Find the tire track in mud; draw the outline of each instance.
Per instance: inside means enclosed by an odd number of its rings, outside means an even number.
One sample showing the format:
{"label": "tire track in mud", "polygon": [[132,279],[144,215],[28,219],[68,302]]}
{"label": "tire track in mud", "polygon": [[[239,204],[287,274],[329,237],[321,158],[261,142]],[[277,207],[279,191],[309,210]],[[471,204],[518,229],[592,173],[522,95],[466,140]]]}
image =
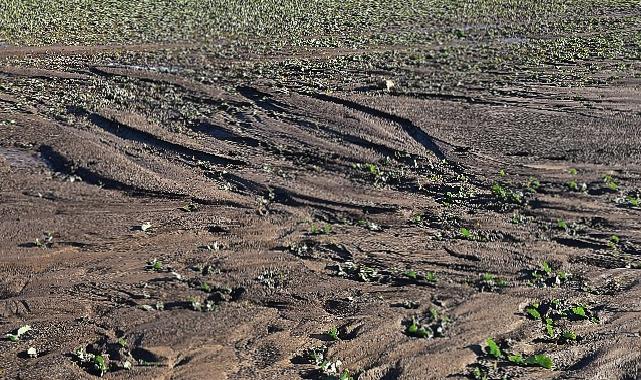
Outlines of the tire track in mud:
{"label": "tire track in mud", "polygon": [[151,146],[157,149],[171,152],[188,159],[203,161],[216,165],[233,165],[240,166],[245,164],[245,162],[215,155],[215,154],[191,148],[162,139],[148,132],[143,131],[118,121],[114,118],[92,112],[82,109],[78,109],[73,111],[77,116],[85,116],[95,125],[105,131],[120,138]]}
{"label": "tire track in mud", "polygon": [[306,94],[309,96],[323,101],[335,103],[367,114],[372,116],[390,121],[402,127],[405,132],[428,151],[433,153],[438,160],[445,160],[446,157],[439,146],[435,143],[435,139],[414,124],[411,120],[352,101],[324,94]]}
{"label": "tire track in mud", "polygon": [[320,130],[324,132],[328,135],[344,142],[350,143],[363,150],[373,150],[385,157],[395,158],[396,150],[380,143],[350,134],[339,131],[318,120],[310,121],[310,115],[297,111],[294,107],[273,99],[271,94],[261,91],[254,87],[246,86],[242,86],[237,88],[240,94],[252,101],[260,108],[265,111],[280,112],[279,117],[284,119],[293,125],[301,127],[305,126],[310,130]]}

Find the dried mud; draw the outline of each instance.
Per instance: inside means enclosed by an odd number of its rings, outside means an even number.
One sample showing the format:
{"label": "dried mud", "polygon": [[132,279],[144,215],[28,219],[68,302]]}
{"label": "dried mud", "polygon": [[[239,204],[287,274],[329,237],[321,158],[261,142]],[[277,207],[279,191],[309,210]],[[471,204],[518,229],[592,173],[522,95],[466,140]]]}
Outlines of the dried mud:
{"label": "dried mud", "polygon": [[[72,357],[73,349],[126,339],[135,363],[131,370],[111,371],[106,379],[239,379],[316,378],[316,367],[302,358],[305,349],[325,344],[331,359],[340,359],[358,379],[425,379],[466,378],[477,362],[487,337],[510,341],[513,349],[524,354],[545,353],[554,359],[555,370],[500,365],[509,378],[637,379],[641,376],[640,210],[615,200],[641,187],[641,87],[631,74],[605,86],[505,88],[503,92],[480,94],[472,87],[452,96],[379,90],[374,75],[343,84],[340,77],[330,78],[342,88],[332,92],[280,84],[276,78],[224,78],[227,61],[209,58],[191,47],[140,45],[117,54],[105,47],[1,48],[0,137],[0,328],[7,333],[27,323],[34,329],[18,342],[0,341],[0,378],[71,379],[96,377]],[[574,345],[547,341],[541,323],[527,319],[524,308],[531,303],[551,299],[585,304],[598,315],[598,323],[584,321],[571,324],[582,340]],[[434,307],[452,319],[443,337],[420,339],[404,334],[406,320],[427,314]],[[572,274],[571,281],[547,288],[529,286],[525,273],[545,261]],[[496,180],[519,189],[532,176],[542,183],[523,206],[501,202],[490,190]],[[484,272],[508,280],[506,289],[481,289],[477,283]],[[296,57],[316,61],[332,58],[325,50],[264,58],[276,62]],[[335,269],[349,262],[377,270],[380,275],[368,278]],[[32,243],[46,231],[53,231],[53,245],[43,249]],[[406,272],[436,273],[436,282],[412,280]],[[585,192],[569,191],[566,183],[573,180],[588,185]],[[342,339],[330,343],[324,333],[336,325]],[[601,179],[609,173],[620,187],[610,191]],[[213,311],[194,311],[194,303],[211,301]],[[481,237],[472,241],[461,236],[462,226]],[[621,237],[621,248],[607,245],[612,234]],[[40,352],[34,360],[23,355],[32,345]],[[163,268],[149,271],[146,264],[156,258]],[[220,65],[218,79],[211,76],[212,65]],[[572,225],[566,229],[556,228],[560,219]],[[148,231],[139,230],[146,221],[152,224]],[[153,66],[165,59],[168,68]],[[347,50],[332,55],[360,54]],[[331,224],[331,231],[314,230]]]}

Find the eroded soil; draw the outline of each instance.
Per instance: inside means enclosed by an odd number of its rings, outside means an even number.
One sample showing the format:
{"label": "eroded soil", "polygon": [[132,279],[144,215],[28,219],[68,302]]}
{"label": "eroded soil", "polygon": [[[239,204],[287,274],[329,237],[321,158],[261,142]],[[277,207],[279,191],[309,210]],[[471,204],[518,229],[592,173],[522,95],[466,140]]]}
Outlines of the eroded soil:
{"label": "eroded soil", "polygon": [[[568,79],[575,85],[560,85],[550,80],[589,66],[588,61],[509,68],[504,72],[450,72],[446,61],[412,66],[388,59],[417,48],[405,45],[375,46],[363,49],[286,47],[263,55],[243,46],[226,56],[227,41],[214,45],[150,44],[0,48],[0,333],[9,333],[26,324],[33,328],[16,342],[0,341],[0,377],[40,379],[95,378],[95,366],[81,363],[73,353],[79,346],[94,354],[108,353],[114,365],[104,377],[116,379],[239,379],[322,378],[318,366],[305,355],[305,350],[325,345],[327,360],[338,361],[357,379],[436,379],[481,376],[538,379],[549,378],[636,379],[641,376],[641,208],[641,89],[637,61],[621,70],[617,59],[601,58],[602,71]],[[556,319],[551,337],[542,322],[528,317],[526,306],[556,299],[567,307],[583,305],[589,317]],[[487,356],[485,340],[492,337],[509,353],[548,355],[554,362],[553,370],[517,365]],[[448,319],[442,334],[420,339],[407,332],[413,318],[424,321],[432,309]],[[116,368],[117,356],[133,365],[130,370]],[[489,40],[498,51],[514,40]],[[381,77],[396,81],[391,90],[380,87]],[[325,332],[336,326],[340,340],[332,341]],[[565,331],[577,333],[577,341],[563,341]],[[520,78],[512,70],[520,69],[535,76]],[[38,350],[35,359],[25,353],[31,346]],[[363,66],[364,57],[381,63]],[[112,347],[122,337],[127,347]]]}

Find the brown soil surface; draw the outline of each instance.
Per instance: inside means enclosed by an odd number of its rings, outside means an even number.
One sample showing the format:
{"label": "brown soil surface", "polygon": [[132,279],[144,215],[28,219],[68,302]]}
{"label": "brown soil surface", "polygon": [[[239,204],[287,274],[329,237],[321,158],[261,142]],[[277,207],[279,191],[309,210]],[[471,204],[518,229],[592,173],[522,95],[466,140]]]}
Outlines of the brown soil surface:
{"label": "brown soil surface", "polygon": [[[638,379],[641,375],[641,210],[625,199],[641,186],[641,86],[631,75],[604,86],[562,87],[506,87],[491,94],[469,88],[450,96],[382,91],[372,86],[378,74],[343,84],[340,77],[328,78],[340,88],[332,93],[284,84],[275,78],[225,77],[226,68],[251,58],[251,54],[223,61],[198,48],[142,45],[129,47],[0,48],[0,232],[0,331],[8,333],[27,323],[33,329],[17,342],[0,341],[0,378],[71,379],[96,377],[91,367],[81,366],[72,354],[78,346],[98,351],[121,338],[126,339],[134,367],[105,374],[109,379],[272,379],[317,378],[317,367],[304,359],[304,350],[325,344],[328,358],[339,361],[360,379],[424,379],[465,378],[484,355],[485,341],[489,336],[523,355],[543,353],[553,358],[556,370],[502,365],[500,371],[513,378]],[[572,329],[581,341],[564,344],[546,336],[542,322],[528,319],[523,309],[531,303],[553,300],[584,305],[599,321],[557,321],[557,330]],[[406,322],[429,315],[431,308],[450,318],[442,337],[417,338],[406,335]],[[559,285],[544,287],[529,275],[544,262],[571,275]],[[493,182],[525,193],[523,205],[501,200],[491,190]],[[327,50],[306,53],[316,61],[359,52]],[[480,283],[483,273],[507,280],[507,287],[487,287]],[[295,51],[264,58],[275,63],[306,55]],[[53,233],[52,245],[42,248],[33,243],[47,230]],[[522,185],[535,176],[542,186],[530,194]],[[324,332],[336,325],[341,340],[330,342]],[[611,191],[602,179],[611,174],[619,187]],[[570,191],[569,181],[587,185],[585,191]],[[37,359],[24,354],[29,347],[38,349]],[[162,262],[155,271],[147,266],[154,258]],[[468,228],[474,237],[462,237],[461,228]],[[431,271],[437,281],[420,278]],[[620,236],[620,242],[609,244],[611,235]]]}

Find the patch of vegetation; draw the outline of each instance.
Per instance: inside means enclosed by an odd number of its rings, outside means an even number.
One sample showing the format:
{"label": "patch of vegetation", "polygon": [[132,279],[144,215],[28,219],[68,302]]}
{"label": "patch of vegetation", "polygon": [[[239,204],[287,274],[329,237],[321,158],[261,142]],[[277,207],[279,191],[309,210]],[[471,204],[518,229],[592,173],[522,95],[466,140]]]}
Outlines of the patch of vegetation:
{"label": "patch of vegetation", "polygon": [[440,312],[436,308],[432,307],[426,315],[422,317],[414,317],[411,319],[404,322],[405,328],[405,334],[411,337],[420,338],[425,338],[444,337],[446,329],[451,323],[451,319],[446,315]]}
{"label": "patch of vegetation", "polygon": [[317,366],[318,378],[320,380],[354,380],[348,369],[343,369],[343,363],[339,360],[329,360],[327,357],[327,346],[319,346],[306,349],[302,355],[303,359],[313,365]]}
{"label": "patch of vegetation", "polygon": [[47,231],[43,232],[43,236],[40,238],[36,238],[33,244],[37,247],[45,249],[50,248],[53,246],[54,242],[54,234],[51,232]]}
{"label": "patch of vegetation", "polygon": [[331,340],[333,341],[337,341],[340,340],[338,328],[336,326],[332,326],[326,333],[327,337]]}
{"label": "patch of vegetation", "polygon": [[162,261],[155,258],[150,261],[148,261],[146,266],[146,270],[150,271],[159,272],[166,270]]}
{"label": "patch of vegetation", "polygon": [[566,185],[568,189],[569,190],[573,192],[586,192],[588,188],[587,184],[583,182],[580,183],[573,179],[567,182]]}
{"label": "patch of vegetation", "polygon": [[536,193],[541,187],[541,183],[537,178],[533,177],[529,177],[527,182],[524,185],[525,188],[527,192],[532,193]]}
{"label": "patch of vegetation", "polygon": [[404,271],[401,278],[397,278],[398,282],[402,283],[407,281],[418,284],[427,283],[435,284],[438,281],[437,276],[434,272],[424,272],[418,271],[411,269]]}
{"label": "patch of vegetation", "polygon": [[484,292],[496,292],[501,290],[507,288],[509,284],[507,280],[496,276],[492,274],[488,273],[483,273],[480,277],[475,284],[478,290]]}
{"label": "patch of vegetation", "polygon": [[258,281],[264,286],[270,289],[281,289],[285,287],[288,282],[287,274],[281,270],[268,269],[264,271],[257,277],[257,281]]}
{"label": "patch of vegetation", "polygon": [[485,242],[489,241],[491,234],[485,231],[476,231],[466,227],[461,227],[458,231],[458,238],[465,240],[481,242]]}
{"label": "patch of vegetation", "polygon": [[557,220],[555,227],[556,229],[564,231],[567,235],[571,236],[575,236],[580,234],[585,231],[585,226],[575,222],[569,222],[561,218]]}
{"label": "patch of vegetation", "polygon": [[619,185],[614,178],[610,175],[606,175],[603,177],[603,181],[608,189],[611,191],[615,192],[619,190]]}
{"label": "patch of vegetation", "polygon": [[543,261],[538,268],[528,270],[526,274],[529,286],[544,288],[547,287],[558,287],[567,282],[571,276],[570,273],[560,270],[555,270],[547,261]]}
{"label": "patch of vegetation", "polygon": [[629,192],[624,196],[616,199],[617,204],[626,207],[636,209],[641,209],[641,190],[637,190]]}
{"label": "patch of vegetation", "polygon": [[363,219],[361,219],[357,221],[357,225],[365,228],[371,231],[375,232],[382,231],[382,227],[379,225],[373,222]]}
{"label": "patch of vegetation", "polygon": [[14,332],[5,334],[5,339],[9,340],[13,342],[17,342],[26,334],[33,329],[29,325],[25,325],[20,327]]}
{"label": "patch of vegetation", "polygon": [[527,306],[524,311],[528,318],[534,320],[539,321],[543,324],[545,335],[549,338],[556,341],[561,344],[579,341],[581,338],[569,328],[562,328],[562,324],[568,321],[590,321],[597,324],[599,320],[595,312],[585,305],[579,304],[573,304],[556,299],[544,302],[537,302]]}
{"label": "patch of vegetation", "polygon": [[517,204],[519,205],[524,203],[524,195],[521,191],[509,189],[506,185],[496,182],[492,185],[491,190],[492,194],[501,202],[506,203]]}
{"label": "patch of vegetation", "polygon": [[189,203],[180,207],[179,209],[186,212],[192,212],[197,211],[199,207],[198,204],[192,202],[190,203]]}
{"label": "patch of vegetation", "polygon": [[310,232],[308,232],[312,235],[326,235],[332,233],[333,229],[332,225],[328,224],[317,225],[312,223],[310,227]]}
{"label": "patch of vegetation", "polygon": [[364,282],[371,282],[380,280],[382,276],[377,269],[373,268],[363,265],[359,265],[352,262],[345,262],[345,263],[334,265],[338,276],[344,277]]}
{"label": "patch of vegetation", "polygon": [[75,349],[72,355],[76,363],[92,374],[102,377],[108,372],[123,370],[130,370],[137,361],[131,354],[129,345],[125,339],[121,337],[115,342],[110,342],[104,341],[84,347],[79,347]]}
{"label": "patch of vegetation", "polygon": [[487,338],[483,350],[485,357],[480,357],[474,365],[472,369],[469,373],[469,377],[473,379],[483,380],[490,379],[504,379],[507,375],[501,373],[503,369],[504,365],[513,365],[523,367],[538,367],[548,369],[553,369],[554,365],[552,358],[544,354],[537,354],[525,357],[522,354],[513,352],[510,347],[505,344],[501,345],[491,338]]}

